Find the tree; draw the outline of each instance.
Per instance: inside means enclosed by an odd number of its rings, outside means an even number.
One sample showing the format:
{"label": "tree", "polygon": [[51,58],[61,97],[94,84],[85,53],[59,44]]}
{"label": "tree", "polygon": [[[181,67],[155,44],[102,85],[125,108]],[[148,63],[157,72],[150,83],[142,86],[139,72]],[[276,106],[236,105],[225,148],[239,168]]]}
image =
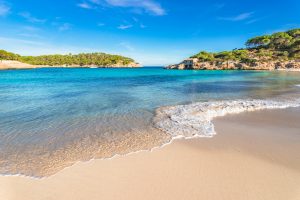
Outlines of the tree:
{"label": "tree", "polygon": [[249,51],[246,49],[239,49],[237,50],[233,50],[232,53],[235,61],[236,60],[240,60],[238,61],[245,59],[249,57]]}
{"label": "tree", "polygon": [[248,40],[247,39],[246,46],[249,48],[255,48],[263,46],[267,46],[271,41],[271,36],[267,35],[263,35],[265,36],[260,36],[252,38]]}
{"label": "tree", "polygon": [[197,58],[202,61],[213,61],[215,58],[214,59],[214,55],[215,54],[211,53],[205,51],[201,51],[201,52],[191,57],[192,58]]}
{"label": "tree", "polygon": [[298,40],[294,42],[289,48],[289,53],[292,58],[296,58],[299,59],[299,56],[298,56],[300,53],[300,40]]}
{"label": "tree", "polygon": [[276,49],[286,49],[291,43],[293,39],[294,38],[287,33],[285,32],[277,32],[279,33],[275,33],[271,35],[271,38],[270,47]]}
{"label": "tree", "polygon": [[20,56],[20,55],[5,51],[6,50],[0,50],[0,58],[1,62],[3,60],[18,60]]}
{"label": "tree", "polygon": [[296,39],[300,38],[300,29],[294,29],[287,31],[287,35],[288,34],[295,39]]}
{"label": "tree", "polygon": [[236,58],[233,53],[232,51],[224,51],[222,52],[221,52],[217,54],[216,55],[215,57],[220,59],[221,60],[225,60],[227,65],[227,69],[229,66],[229,61],[232,60],[236,60]]}

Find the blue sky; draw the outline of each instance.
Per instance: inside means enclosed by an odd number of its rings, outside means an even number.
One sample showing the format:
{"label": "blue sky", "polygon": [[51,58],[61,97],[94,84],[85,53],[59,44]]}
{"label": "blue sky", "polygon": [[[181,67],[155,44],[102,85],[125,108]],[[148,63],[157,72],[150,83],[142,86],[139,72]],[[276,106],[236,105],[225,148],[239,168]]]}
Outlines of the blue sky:
{"label": "blue sky", "polygon": [[4,49],[24,55],[34,55],[58,53],[101,52],[120,54],[131,57],[145,65],[163,65],[175,63],[201,50],[213,51],[230,50],[237,47],[243,47],[246,39],[253,36],[300,27],[300,0],[239,0],[234,1],[210,0],[203,1],[199,0],[143,0],[33,0],[0,0],[0,49]]}

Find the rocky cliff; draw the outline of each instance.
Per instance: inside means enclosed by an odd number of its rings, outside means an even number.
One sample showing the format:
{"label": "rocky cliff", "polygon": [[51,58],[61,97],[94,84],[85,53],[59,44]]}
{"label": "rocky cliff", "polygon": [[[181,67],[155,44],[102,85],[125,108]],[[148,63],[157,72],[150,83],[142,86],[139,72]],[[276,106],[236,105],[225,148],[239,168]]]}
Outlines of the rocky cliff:
{"label": "rocky cliff", "polygon": [[258,61],[250,63],[244,63],[240,61],[222,61],[224,62],[218,61],[204,62],[199,60],[195,58],[189,58],[191,59],[187,59],[182,62],[178,64],[172,65],[166,67],[167,69],[194,70],[299,70],[300,72],[300,61],[296,60],[284,61]]}

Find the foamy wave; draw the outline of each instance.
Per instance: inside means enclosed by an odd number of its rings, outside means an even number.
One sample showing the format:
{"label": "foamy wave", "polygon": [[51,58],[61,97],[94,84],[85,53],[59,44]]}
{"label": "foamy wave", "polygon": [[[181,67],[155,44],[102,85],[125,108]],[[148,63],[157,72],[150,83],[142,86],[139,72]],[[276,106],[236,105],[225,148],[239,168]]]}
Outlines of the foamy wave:
{"label": "foamy wave", "polygon": [[167,107],[158,108],[156,117],[154,119],[155,126],[161,130],[166,132],[174,138],[182,137],[186,138],[201,137],[211,137],[216,134],[212,120],[213,118],[230,114],[239,113],[247,111],[253,111],[265,109],[281,109],[291,107],[300,107],[300,99],[296,99],[292,100],[284,100],[280,101],[270,100],[242,100],[222,101],[206,102],[196,103],[188,105],[183,105]]}

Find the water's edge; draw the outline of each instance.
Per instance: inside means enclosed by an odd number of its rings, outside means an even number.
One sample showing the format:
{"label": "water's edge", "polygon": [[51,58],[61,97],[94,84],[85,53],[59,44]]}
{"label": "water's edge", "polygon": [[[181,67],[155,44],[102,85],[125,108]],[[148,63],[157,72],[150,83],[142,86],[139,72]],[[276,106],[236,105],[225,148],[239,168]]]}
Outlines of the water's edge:
{"label": "water's edge", "polygon": [[193,103],[192,104],[161,107],[156,110],[156,114],[153,119],[153,127],[165,133],[170,136],[162,139],[158,144],[153,143],[149,148],[143,148],[123,153],[116,153],[106,157],[96,157],[86,160],[79,160],[65,167],[53,174],[42,176],[35,176],[23,174],[1,174],[1,176],[17,176],[38,179],[49,178],[61,171],[73,166],[78,163],[85,162],[89,162],[95,160],[106,160],[121,156],[126,156],[135,153],[151,151],[165,146],[172,143],[175,139],[189,139],[203,137],[211,138],[216,134],[212,120],[217,117],[225,116],[228,114],[236,114],[244,112],[250,112],[267,109],[283,109],[293,107],[300,107],[300,98],[290,99],[273,99],[259,100],[255,99],[241,100],[233,100],[217,101]]}

